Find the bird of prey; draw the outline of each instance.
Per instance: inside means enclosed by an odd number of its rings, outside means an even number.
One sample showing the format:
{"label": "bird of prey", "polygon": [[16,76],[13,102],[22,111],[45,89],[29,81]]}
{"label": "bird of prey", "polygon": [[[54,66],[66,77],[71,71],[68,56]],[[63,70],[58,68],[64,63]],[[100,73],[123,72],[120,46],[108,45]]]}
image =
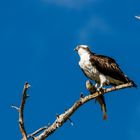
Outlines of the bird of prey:
{"label": "bird of prey", "polygon": [[118,85],[127,83],[131,82],[134,87],[136,87],[136,84],[126,76],[120,68],[119,66],[113,58],[107,56],[96,54],[90,51],[89,47],[86,45],[78,45],[75,49],[75,51],[77,51],[80,57],[79,65],[81,69],[88,78],[95,81],[95,86],[99,92],[104,86],[109,85]]}
{"label": "bird of prey", "polygon": [[134,17],[140,20],[140,16],[136,16]]}

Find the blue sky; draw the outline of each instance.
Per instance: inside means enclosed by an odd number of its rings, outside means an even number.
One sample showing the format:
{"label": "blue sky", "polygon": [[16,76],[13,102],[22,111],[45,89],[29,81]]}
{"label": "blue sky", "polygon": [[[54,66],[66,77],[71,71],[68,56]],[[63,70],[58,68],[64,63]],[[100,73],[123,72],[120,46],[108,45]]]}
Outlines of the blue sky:
{"label": "blue sky", "polygon": [[[26,0],[22,1],[18,0],[12,1],[6,0],[0,2],[0,57],[1,71],[0,75],[1,95],[0,100],[1,104],[0,111],[1,112],[0,127],[1,139],[20,139],[21,135],[18,126],[18,113],[9,107],[13,104],[16,105],[20,105],[21,94],[24,83],[28,81],[32,86],[28,92],[31,95],[27,102],[25,110],[25,123],[28,134],[29,133],[38,128],[54,121],[57,113],[62,113],[65,109],[69,107],[79,98],[80,92],[88,93],[85,88],[85,84],[86,78],[81,71],[78,65],[79,57],[73,50],[78,44],[86,44],[90,46],[91,50],[97,53],[107,55],[115,58],[125,73],[139,85],[140,85],[139,73],[140,69],[139,61],[140,43],[140,21],[133,16],[140,15],[140,1],[136,0],[120,0],[116,1],[106,0],[76,0]],[[139,89],[132,88],[110,93],[105,96],[108,110],[108,121],[102,121],[102,114],[99,105],[91,101],[78,110],[71,118],[74,122],[74,126],[71,126],[68,122],[48,139],[52,140],[65,140],[78,139],[82,140],[89,139],[96,139],[100,140],[104,139],[111,140],[125,139],[130,140],[139,140],[140,136],[140,100]]]}

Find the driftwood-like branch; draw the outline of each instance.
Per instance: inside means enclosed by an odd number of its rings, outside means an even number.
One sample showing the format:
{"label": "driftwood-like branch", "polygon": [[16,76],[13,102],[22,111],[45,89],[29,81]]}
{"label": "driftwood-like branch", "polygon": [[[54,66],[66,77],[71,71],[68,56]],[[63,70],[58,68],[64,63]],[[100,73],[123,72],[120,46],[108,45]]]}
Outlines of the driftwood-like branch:
{"label": "driftwood-like branch", "polygon": [[17,110],[18,112],[19,110],[20,109],[16,106],[12,105],[11,107]]}
{"label": "driftwood-like branch", "polygon": [[20,130],[22,134],[23,138],[23,140],[27,140],[27,135],[24,124],[24,109],[27,97],[28,97],[27,93],[27,89],[31,86],[26,82],[23,89],[22,97],[21,104],[19,108],[19,124]]}
{"label": "driftwood-like branch", "polygon": [[23,137],[23,140],[28,140],[27,135],[24,124],[24,109],[27,97],[28,97],[27,93],[27,89],[31,86],[26,82],[24,85],[23,92],[22,91],[22,96],[21,103],[19,108],[16,106],[10,106],[13,108],[17,109],[19,113],[19,126],[21,133]]}
{"label": "driftwood-like branch", "polygon": [[96,98],[98,96],[102,94],[103,94],[117,90],[123,89],[125,88],[132,87],[133,85],[132,83],[129,83],[121,85],[118,86],[105,89],[103,92],[96,92],[92,94],[88,95],[84,97],[82,96],[79,100],[75,102],[73,106],[71,107],[66,111],[62,114],[58,116],[57,114],[57,117],[53,124],[51,125],[46,129],[39,135],[36,138],[35,136],[35,140],[44,140],[54,132],[60,127],[68,120],[69,120],[72,114],[80,107],[87,102],[91,100]]}
{"label": "driftwood-like branch", "polygon": [[[12,108],[15,108],[19,113],[19,124],[20,130],[22,134],[23,137],[22,140],[28,140],[29,138],[33,138],[35,140],[44,140],[53,133],[67,121],[71,121],[70,122],[73,126],[73,123],[70,118],[78,108],[85,104],[87,102],[98,97],[99,95],[103,94],[117,90],[124,89],[124,88],[133,87],[133,85],[132,83],[128,83],[114,87],[108,88],[103,90],[99,92],[97,92],[92,88],[88,88],[87,86],[91,87],[91,85],[87,85],[92,83],[88,82],[86,84],[87,89],[93,94],[86,95],[88,96],[81,95],[79,100],[78,100],[67,110],[65,110],[65,112],[59,115],[57,113],[56,119],[53,123],[52,125],[45,126],[40,128],[32,133],[28,135],[27,135],[24,124],[24,109],[27,97],[28,97],[27,93],[27,89],[31,86],[26,82],[23,89],[21,104],[19,108],[15,106],[12,106]],[[38,136],[35,135],[39,134],[38,135]]]}
{"label": "driftwood-like branch", "polygon": [[[27,136],[28,140],[30,138],[34,138],[35,140],[35,135],[36,135],[42,131],[47,129],[48,127],[49,126],[46,126],[42,127],[32,133]],[[23,140],[23,139],[22,138],[22,140]]]}

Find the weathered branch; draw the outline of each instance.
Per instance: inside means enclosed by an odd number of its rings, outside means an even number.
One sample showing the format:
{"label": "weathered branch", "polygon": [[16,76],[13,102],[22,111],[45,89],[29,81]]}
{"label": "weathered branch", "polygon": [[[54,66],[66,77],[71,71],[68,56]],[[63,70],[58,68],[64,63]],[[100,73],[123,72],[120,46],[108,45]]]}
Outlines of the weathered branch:
{"label": "weathered branch", "polygon": [[18,111],[19,111],[19,107],[12,105],[11,107],[17,110]]}
{"label": "weathered branch", "polygon": [[[22,140],[28,140],[29,138],[33,138],[35,140],[44,140],[54,132],[60,127],[68,120],[70,121],[73,126],[73,123],[70,118],[71,116],[76,110],[87,102],[93,99],[94,99],[100,95],[103,94],[117,90],[124,89],[124,88],[133,87],[133,84],[131,83],[129,83],[121,85],[114,87],[108,88],[102,91],[98,92],[95,91],[94,88],[86,88],[92,93],[92,94],[85,96],[82,94],[83,95],[79,97],[81,98],[75,102],[70,108],[60,115],[57,114],[56,120],[54,121],[52,125],[45,126],[40,128],[32,133],[28,135],[27,135],[24,124],[24,109],[27,97],[28,97],[27,93],[27,89],[31,86],[26,82],[23,89],[21,104],[19,108],[15,106],[12,106],[12,108],[15,108],[19,113],[19,124],[20,130],[22,134],[23,137]],[[87,87],[87,83],[89,84],[91,82],[88,82],[87,81],[86,86]],[[92,85],[88,86],[91,87],[91,86]],[[38,136],[35,135],[39,134],[38,135]]]}
{"label": "weathered branch", "polygon": [[[22,136],[23,136],[23,140],[27,140],[27,138],[28,140],[27,135],[24,124],[24,109],[27,97],[28,97],[27,93],[27,89],[31,86],[26,82],[23,89],[22,98],[20,107],[18,108],[19,114],[19,126]],[[12,106],[15,108],[16,108],[18,107]]]}
{"label": "weathered branch", "polygon": [[[43,127],[42,127],[32,133],[27,136],[28,140],[30,138],[34,138],[35,136],[36,135],[42,131],[47,129],[48,127],[49,126],[45,126]],[[22,138],[22,140],[23,140],[23,139]]]}
{"label": "weathered branch", "polygon": [[51,125],[46,129],[41,134],[36,137],[35,136],[35,140],[44,140],[54,132],[60,127],[68,120],[69,120],[72,114],[80,107],[87,102],[91,100],[96,98],[98,96],[102,94],[103,94],[117,90],[123,89],[128,87],[132,87],[133,85],[132,83],[129,83],[121,85],[118,86],[105,89],[103,92],[96,92],[92,94],[88,95],[84,97],[82,96],[79,100],[75,102],[73,106],[69,108],[69,109],[62,114],[58,116],[57,117],[53,124]]}

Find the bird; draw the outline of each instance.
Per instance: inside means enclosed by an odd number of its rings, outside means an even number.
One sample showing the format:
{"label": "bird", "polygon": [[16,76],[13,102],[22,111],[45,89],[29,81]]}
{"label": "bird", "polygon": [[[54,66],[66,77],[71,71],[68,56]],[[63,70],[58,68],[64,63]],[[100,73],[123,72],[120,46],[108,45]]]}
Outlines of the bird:
{"label": "bird", "polygon": [[84,74],[90,79],[95,81],[95,86],[97,90],[97,91],[101,91],[102,88],[103,90],[105,85],[106,86],[110,85],[115,86],[131,82],[133,87],[137,87],[137,85],[130,79],[126,76],[120,68],[116,61],[112,58],[108,56],[97,54],[93,52],[90,50],[88,45],[79,45],[73,50],[77,51],[80,57],[79,65]]}
{"label": "bird", "polygon": [[[103,94],[100,95],[96,97],[95,102],[97,101],[99,104],[103,113],[103,120],[107,120],[107,109],[105,99]],[[95,85],[92,85],[91,81],[87,80],[86,83],[86,87],[90,93],[90,94],[94,94],[92,93],[96,92],[96,90],[94,86]]]}

